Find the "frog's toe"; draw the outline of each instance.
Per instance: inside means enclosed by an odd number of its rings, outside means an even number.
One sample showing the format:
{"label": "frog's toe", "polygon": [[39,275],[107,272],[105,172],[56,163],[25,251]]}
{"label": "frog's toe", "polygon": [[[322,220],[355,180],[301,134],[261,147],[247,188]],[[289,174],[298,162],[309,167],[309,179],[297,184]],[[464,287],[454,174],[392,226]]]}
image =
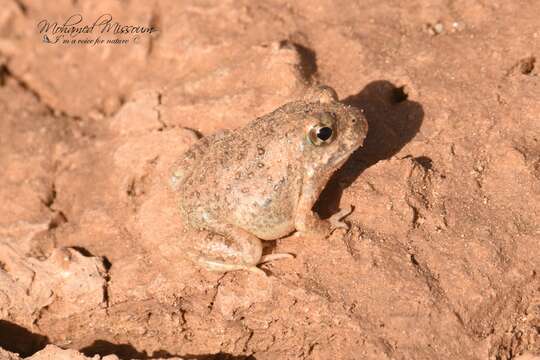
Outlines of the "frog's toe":
{"label": "frog's toe", "polygon": [[292,254],[288,253],[274,253],[276,254],[271,254],[263,255],[257,264],[261,264],[276,260],[287,259],[292,259],[296,257]]}
{"label": "frog's toe", "polygon": [[330,222],[331,226],[332,229],[336,229],[341,228],[347,230],[349,229],[349,225],[345,222],[342,219],[350,214],[353,210],[352,206],[349,206],[342,209],[337,213],[331,216],[328,220]]}
{"label": "frog's toe", "polygon": [[339,229],[343,229],[347,230],[349,229],[349,225],[345,222],[341,220],[331,219],[330,221],[332,229],[332,230]]}
{"label": "frog's toe", "polygon": [[199,262],[203,267],[209,271],[221,272],[225,272],[242,270],[246,270],[261,275],[266,276],[266,273],[261,269],[257,267],[252,265],[234,264],[227,263],[220,261],[201,259],[199,259]]}

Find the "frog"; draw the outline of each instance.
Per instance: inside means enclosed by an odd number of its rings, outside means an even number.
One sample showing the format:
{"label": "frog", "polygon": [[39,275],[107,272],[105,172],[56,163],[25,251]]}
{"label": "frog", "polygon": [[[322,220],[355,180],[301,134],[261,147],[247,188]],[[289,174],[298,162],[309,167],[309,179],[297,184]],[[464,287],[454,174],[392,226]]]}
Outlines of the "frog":
{"label": "frog", "polygon": [[175,162],[171,170],[170,184],[177,195],[177,205],[184,227],[183,241],[188,243],[190,257],[202,267],[210,271],[226,272],[240,270],[246,270],[265,274],[259,265],[276,260],[294,258],[291,253],[272,253],[263,255],[264,244],[290,235],[303,236],[327,237],[336,229],[348,229],[348,225],[343,219],[353,211],[351,206],[341,209],[327,219],[321,219],[313,209],[315,204],[330,178],[358,148],[362,146],[368,130],[368,124],[362,110],[341,103],[334,88],[324,85],[311,88],[303,98],[285,104],[237,129],[220,131],[200,139]]}

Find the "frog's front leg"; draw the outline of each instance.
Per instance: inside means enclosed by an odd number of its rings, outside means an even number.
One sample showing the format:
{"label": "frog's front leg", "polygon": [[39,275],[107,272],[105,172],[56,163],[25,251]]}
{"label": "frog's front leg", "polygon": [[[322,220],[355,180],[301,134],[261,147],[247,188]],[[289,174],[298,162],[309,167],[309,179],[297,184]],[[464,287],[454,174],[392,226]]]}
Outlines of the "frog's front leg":
{"label": "frog's front leg", "polygon": [[213,231],[222,236],[214,236],[211,241],[207,242],[205,254],[198,258],[199,264],[210,271],[218,271],[223,272],[239,270],[246,270],[264,275],[266,274],[256,265],[279,259],[292,258],[293,256],[287,253],[262,255],[262,251],[263,247],[260,239],[246,231],[233,225],[216,225],[211,227]]}
{"label": "frog's front leg", "polygon": [[342,219],[352,212],[352,207],[349,206],[340,210],[339,212],[333,215],[328,220],[321,220],[319,216],[312,209],[324,187],[325,182],[317,181],[311,181],[304,184],[296,211],[295,222],[295,226],[300,235],[309,235],[327,237],[334,229],[341,228],[348,230],[349,226]]}

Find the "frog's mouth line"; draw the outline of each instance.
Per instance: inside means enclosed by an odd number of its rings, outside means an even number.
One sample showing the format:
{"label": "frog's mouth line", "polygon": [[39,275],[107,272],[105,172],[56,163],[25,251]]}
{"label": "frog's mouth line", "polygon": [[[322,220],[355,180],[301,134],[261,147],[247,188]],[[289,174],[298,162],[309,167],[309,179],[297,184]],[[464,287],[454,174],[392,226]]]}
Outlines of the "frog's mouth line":
{"label": "frog's mouth line", "polygon": [[330,160],[330,162],[335,164],[334,168],[337,170],[338,169],[344,164],[347,160],[360,146],[336,158],[335,159],[331,157]]}

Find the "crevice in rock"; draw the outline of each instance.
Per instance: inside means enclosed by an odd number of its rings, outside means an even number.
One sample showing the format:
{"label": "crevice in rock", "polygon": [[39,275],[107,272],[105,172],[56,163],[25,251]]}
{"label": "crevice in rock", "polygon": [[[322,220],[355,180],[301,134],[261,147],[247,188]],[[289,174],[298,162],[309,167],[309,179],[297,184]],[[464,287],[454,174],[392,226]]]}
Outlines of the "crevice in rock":
{"label": "crevice in rock", "polygon": [[52,182],[51,186],[46,196],[42,201],[43,204],[50,209],[53,210],[52,208],[56,199],[57,194],[55,182]]}
{"label": "crevice in rock", "polygon": [[157,95],[157,106],[154,108],[157,114],[157,120],[161,125],[161,126],[158,130],[158,131],[162,131],[168,127],[168,125],[167,123],[163,121],[161,111],[162,101],[162,97],[163,95],[160,91]]}
{"label": "crevice in rock", "polygon": [[224,279],[227,274],[228,273],[224,273],[216,282],[215,291],[210,302],[208,306],[209,312],[212,312],[214,304],[216,300],[219,290],[219,288],[221,285],[222,280]]}
{"label": "crevice in rock", "polygon": [[68,222],[67,218],[63,212],[61,211],[55,211],[55,213],[52,219],[50,220],[49,225],[49,230],[53,230],[64,224]]}
{"label": "crevice in rock", "polygon": [[159,30],[161,19],[156,5],[153,10],[150,18],[149,25],[152,28],[158,29],[157,33],[156,33],[155,37],[150,34],[148,42],[147,54],[146,55],[148,59],[152,54],[154,49],[154,43],[160,35]]}
{"label": "crevice in rock", "polygon": [[424,280],[430,291],[435,298],[439,300],[444,300],[444,303],[447,303],[445,299],[446,297],[443,290],[435,276],[429,268],[429,267],[420,263],[417,258],[415,254],[409,254],[411,263],[414,267],[416,271]]}
{"label": "crevice in rock", "polygon": [[243,351],[246,352],[248,351],[249,346],[248,346],[250,341],[251,341],[254,335],[254,331],[251,329],[247,328],[248,331],[249,329],[249,334],[247,338],[243,347]]}
{"label": "crevice in rock", "polygon": [[57,193],[56,186],[55,182],[53,181],[49,190],[46,195],[44,199],[41,199],[41,201],[49,210],[53,215],[49,223],[49,230],[53,230],[57,228],[63,224],[69,222],[64,212],[55,208],[55,202],[57,197]]}
{"label": "crevice in rock", "polygon": [[523,75],[532,75],[535,68],[536,58],[533,56],[529,56],[519,60],[506,72],[506,76],[509,76],[516,73],[519,73]]}
{"label": "crevice in rock", "polygon": [[193,133],[197,138],[198,139],[202,139],[204,136],[201,132],[193,128],[181,126],[180,128],[186,130],[187,130]]}
{"label": "crevice in rock", "polygon": [[300,58],[300,62],[299,66],[303,78],[310,84],[314,83],[318,73],[317,56],[315,51],[301,44],[287,40],[283,40],[279,42],[279,48],[288,48],[296,50],[298,53]]}
{"label": "crevice in rock", "polygon": [[49,342],[48,337],[40,334],[35,333],[17,324],[4,320],[0,320],[0,347],[8,351],[20,354],[22,357],[26,357],[30,356],[44,348]]}
{"label": "crevice in rock", "polygon": [[178,357],[196,360],[256,360],[256,358],[251,355],[244,355],[236,356],[226,353],[222,353],[203,355],[194,355],[190,354],[182,355],[172,354],[165,350],[161,350],[155,351],[150,354],[146,351],[138,351],[134,346],[129,343],[117,344],[104,340],[95,340],[92,344],[78,350],[85,355],[90,357],[96,355],[104,356],[109,355],[115,355],[122,359],[139,359],[143,360],[160,359],[165,359]]}
{"label": "crevice in rock", "polygon": [[21,12],[24,16],[27,16],[28,12],[28,8],[26,4],[21,0],[14,0],[15,3]]}
{"label": "crevice in rock", "polygon": [[0,64],[0,87],[1,87],[5,86],[6,82],[7,73],[7,69],[5,65],[6,64]]}
{"label": "crevice in rock", "polygon": [[44,101],[42,97],[39,92],[32,88],[29,83],[14,73],[10,70],[9,66],[5,65],[5,76],[11,78],[19,86],[25,91],[31,94],[36,100],[38,102],[44,106],[46,111],[46,114],[52,116],[63,116],[61,115],[68,116],[64,112],[54,109],[51,105]]}
{"label": "crevice in rock", "polygon": [[408,206],[409,206],[413,214],[412,221],[412,228],[417,229],[420,225],[419,219],[421,218],[419,210],[415,205],[411,204],[407,199],[406,202]]}
{"label": "crevice in rock", "polygon": [[101,259],[105,270],[105,274],[103,274],[103,278],[105,279],[105,283],[103,287],[103,302],[105,303],[105,307],[108,309],[110,305],[109,286],[111,278],[110,277],[110,271],[112,264],[106,256],[97,256],[93,254],[85,248],[80,246],[74,246],[70,247],[86,257],[95,257]]}
{"label": "crevice in rock", "polygon": [[[72,120],[79,121],[83,119],[79,116],[73,115],[68,114],[64,111],[56,108],[44,100],[41,94],[35,89],[25,80],[11,70],[8,64],[4,64],[2,73],[3,73],[4,82],[8,78],[12,79],[14,82],[26,92],[28,92],[31,96],[35,98],[37,102],[43,106],[45,110],[45,114],[56,118],[63,117],[68,118]],[[2,77],[0,74],[0,81]]]}
{"label": "crevice in rock", "polygon": [[518,62],[518,68],[520,73],[524,75],[530,75],[533,71],[535,67],[536,59],[535,57],[531,56],[526,58],[522,59]]}
{"label": "crevice in rock", "polygon": [[431,170],[433,167],[433,163],[432,159],[426,156],[420,156],[418,157],[413,158],[413,159],[415,162],[427,171],[427,170]]}

